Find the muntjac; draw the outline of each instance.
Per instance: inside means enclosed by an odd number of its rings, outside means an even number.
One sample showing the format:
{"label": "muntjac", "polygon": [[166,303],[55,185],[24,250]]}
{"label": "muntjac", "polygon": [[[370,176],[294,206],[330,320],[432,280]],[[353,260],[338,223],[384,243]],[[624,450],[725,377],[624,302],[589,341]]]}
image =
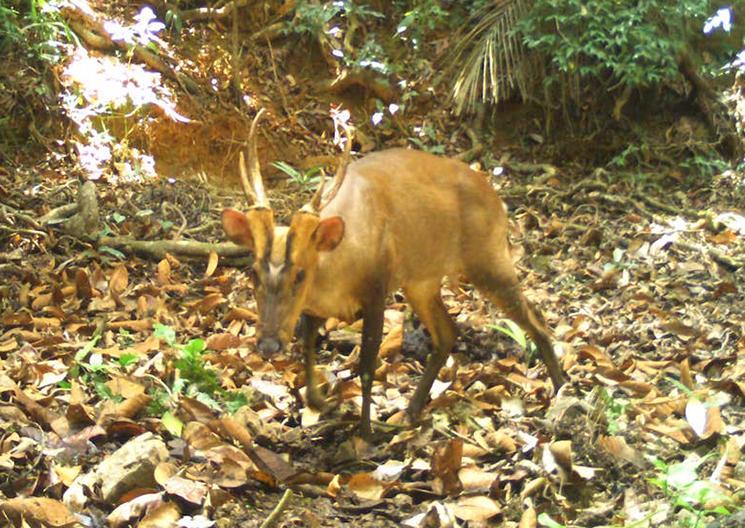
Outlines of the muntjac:
{"label": "muntjac", "polygon": [[541,316],[523,295],[510,257],[506,208],[485,175],[460,162],[418,151],[398,148],[372,153],[350,164],[351,139],[348,130],[345,152],[329,192],[324,195],[323,181],[310,203],[292,215],[289,227],[276,225],[265,193],[257,155],[256,129],[263,110],[256,115],[249,132],[249,171],[240,153],[241,182],[252,204],[247,213],[225,208],[221,220],[228,239],[252,249],[255,258],[251,270],[258,311],[257,347],[264,356],[277,353],[290,343],[299,320],[305,358],[306,396],[309,407],[324,408],[324,398],[316,383],[315,366],[316,339],[320,325],[330,317],[352,322],[362,316],[363,324],[359,371],[362,389],[361,434],[371,435],[370,410],[373,377],[382,334],[386,296],[401,287],[416,314],[432,335],[433,349],[406,413],[414,421],[421,413],[432,385],[455,342],[457,331],[441,298],[441,281],[445,276],[465,277],[533,339],[557,391],[565,379]]}

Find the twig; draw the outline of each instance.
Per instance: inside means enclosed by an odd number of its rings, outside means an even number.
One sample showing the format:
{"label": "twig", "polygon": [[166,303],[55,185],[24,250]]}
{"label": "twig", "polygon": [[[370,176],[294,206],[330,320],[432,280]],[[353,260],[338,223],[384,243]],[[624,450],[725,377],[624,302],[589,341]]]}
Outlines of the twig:
{"label": "twig", "polygon": [[266,519],[261,525],[260,528],[269,528],[275,524],[279,518],[286,506],[289,499],[292,497],[293,493],[291,489],[287,489],[274,509]]}

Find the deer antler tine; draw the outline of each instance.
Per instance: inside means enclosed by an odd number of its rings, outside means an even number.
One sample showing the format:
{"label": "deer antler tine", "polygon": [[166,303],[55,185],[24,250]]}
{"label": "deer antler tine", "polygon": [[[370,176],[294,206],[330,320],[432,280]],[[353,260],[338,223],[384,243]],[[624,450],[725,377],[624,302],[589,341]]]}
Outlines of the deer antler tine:
{"label": "deer antler tine", "polygon": [[245,157],[243,151],[239,151],[239,165],[241,182],[242,186],[250,205],[255,205],[257,201],[256,195],[251,187],[249,180],[245,162]]}
{"label": "deer antler tine", "polygon": [[348,166],[350,162],[353,136],[348,125],[342,125],[346,139],[346,143],[344,153],[335,175],[333,186],[327,195],[326,200],[321,209],[327,205],[337,194],[345,178]]}
{"label": "deer antler tine", "polygon": [[249,176],[253,189],[254,202],[257,207],[269,207],[264,188],[260,167],[256,137],[257,128],[257,124],[265,112],[263,107],[255,116],[251,125],[249,135],[249,167],[250,169]]}
{"label": "deer antler tine", "polygon": [[319,184],[317,189],[310,203],[310,207],[312,211],[316,212],[316,213],[320,211],[321,207],[320,207],[325,187],[326,179],[326,175],[325,171],[321,168],[321,174]]}

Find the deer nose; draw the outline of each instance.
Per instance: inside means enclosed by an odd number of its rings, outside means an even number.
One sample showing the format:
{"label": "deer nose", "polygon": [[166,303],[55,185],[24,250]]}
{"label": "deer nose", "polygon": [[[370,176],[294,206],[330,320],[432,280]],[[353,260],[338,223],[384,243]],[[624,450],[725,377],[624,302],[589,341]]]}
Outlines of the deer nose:
{"label": "deer nose", "polygon": [[271,337],[264,337],[259,340],[257,345],[260,353],[264,356],[269,356],[275,354],[281,350],[281,344],[278,338]]}

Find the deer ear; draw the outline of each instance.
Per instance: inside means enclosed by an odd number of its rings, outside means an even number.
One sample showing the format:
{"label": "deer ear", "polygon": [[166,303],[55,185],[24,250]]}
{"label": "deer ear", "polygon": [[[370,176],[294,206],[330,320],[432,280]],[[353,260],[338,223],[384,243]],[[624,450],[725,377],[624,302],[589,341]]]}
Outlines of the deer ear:
{"label": "deer ear", "polygon": [[338,215],[321,220],[316,229],[313,235],[313,240],[318,251],[330,251],[336,248],[343,238],[345,229],[344,221]]}
{"label": "deer ear", "polygon": [[252,248],[254,244],[253,238],[248,218],[242,213],[233,209],[224,209],[222,215],[222,222],[224,230],[230,240],[239,245],[245,246]]}

